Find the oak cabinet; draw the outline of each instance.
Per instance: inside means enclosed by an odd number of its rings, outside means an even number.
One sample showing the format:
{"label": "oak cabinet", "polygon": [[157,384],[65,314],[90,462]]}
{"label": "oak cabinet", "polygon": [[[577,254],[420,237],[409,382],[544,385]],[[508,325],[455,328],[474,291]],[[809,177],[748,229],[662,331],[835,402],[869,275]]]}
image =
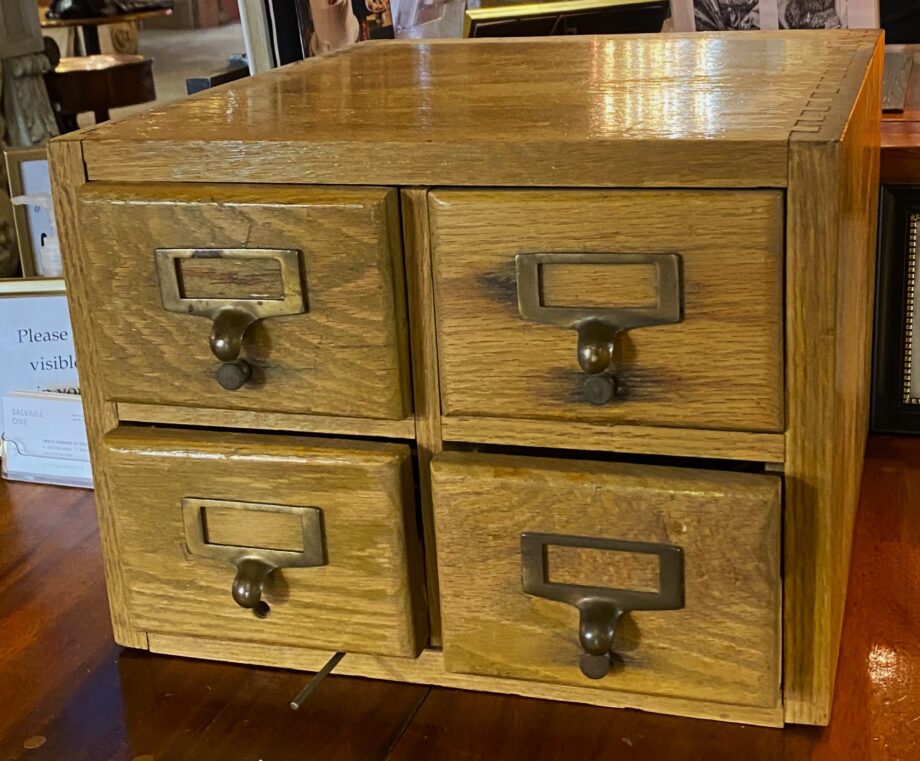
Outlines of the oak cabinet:
{"label": "oak cabinet", "polygon": [[335,672],[767,725],[829,721],[866,427],[882,54],[879,32],[821,31],[371,43],[233,83],[160,109],[62,137],[49,145],[55,198],[95,479],[113,627],[118,643],[163,653],[313,670],[346,651]]}

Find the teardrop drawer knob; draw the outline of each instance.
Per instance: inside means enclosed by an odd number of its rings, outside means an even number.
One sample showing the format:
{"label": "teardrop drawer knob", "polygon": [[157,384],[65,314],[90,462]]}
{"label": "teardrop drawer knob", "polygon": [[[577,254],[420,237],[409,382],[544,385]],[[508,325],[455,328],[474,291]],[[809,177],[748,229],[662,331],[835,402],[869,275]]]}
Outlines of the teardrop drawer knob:
{"label": "teardrop drawer knob", "polygon": [[[308,312],[303,281],[300,251],[287,249],[242,249],[157,249],[155,253],[163,307],[168,311],[212,319],[212,327],[209,340],[210,351],[221,363],[216,372],[217,381],[222,388],[233,391],[243,388],[253,377],[253,365],[241,356],[247,335],[253,325],[266,318],[300,314]],[[226,287],[219,282],[212,284],[216,294],[212,296],[185,293],[181,266],[189,260],[208,260],[221,275],[233,281],[234,269],[240,264],[254,261],[275,264],[278,271],[275,295],[249,292],[245,289],[231,298],[218,295]]]}
{"label": "teardrop drawer knob", "polygon": [[[540,323],[574,328],[577,332],[577,361],[585,376],[582,386],[582,397],[592,405],[604,405],[613,400],[621,389],[615,361],[618,335],[628,329],[681,322],[682,317],[680,259],[677,254],[613,254],[536,253],[515,255],[519,315],[524,319]],[[543,303],[541,268],[546,265],[567,265],[576,266],[585,264],[634,265],[653,265],[656,271],[656,304],[649,306],[621,307],[582,307],[550,306]],[[589,298],[592,304],[604,303],[605,294],[592,294]]]}
{"label": "teardrop drawer knob", "polygon": [[[684,590],[683,553],[681,548],[673,545],[554,534],[524,532],[521,537],[522,579],[524,593],[572,605],[579,610],[578,638],[583,651],[578,663],[581,671],[589,679],[601,679],[609,673],[615,655],[614,644],[617,626],[622,616],[629,611],[658,610],[676,610],[684,607]],[[551,582],[546,550],[549,545],[625,553],[637,553],[657,556],[659,565],[659,590],[654,592]]]}
{"label": "teardrop drawer knob", "polygon": [[237,571],[232,584],[232,597],[239,606],[248,609],[258,610],[261,604],[264,585],[269,575],[276,569],[276,565],[260,557],[247,557],[243,556],[236,561]]}
{"label": "teardrop drawer knob", "polygon": [[[242,608],[251,610],[257,618],[265,618],[271,609],[264,599],[265,588],[273,572],[281,569],[313,567],[325,565],[327,561],[321,509],[317,508],[196,498],[183,498],[182,508],[188,554],[222,561],[237,569],[231,579],[228,572],[228,584],[234,602]],[[257,524],[270,515],[289,516],[298,523],[298,549],[275,549],[263,547],[258,548],[222,543],[222,539],[213,537],[214,527],[209,517],[212,510],[217,514],[233,513]]]}

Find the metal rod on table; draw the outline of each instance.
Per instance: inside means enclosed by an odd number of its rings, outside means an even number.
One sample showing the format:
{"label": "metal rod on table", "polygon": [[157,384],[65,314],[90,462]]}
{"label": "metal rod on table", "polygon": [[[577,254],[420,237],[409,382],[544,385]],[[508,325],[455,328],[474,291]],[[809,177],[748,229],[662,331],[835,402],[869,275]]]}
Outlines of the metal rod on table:
{"label": "metal rod on table", "polygon": [[290,705],[293,710],[298,710],[304,703],[318,688],[322,682],[332,671],[345,655],[345,652],[336,652],[329,660],[313,677],[310,681],[300,693],[291,700]]}

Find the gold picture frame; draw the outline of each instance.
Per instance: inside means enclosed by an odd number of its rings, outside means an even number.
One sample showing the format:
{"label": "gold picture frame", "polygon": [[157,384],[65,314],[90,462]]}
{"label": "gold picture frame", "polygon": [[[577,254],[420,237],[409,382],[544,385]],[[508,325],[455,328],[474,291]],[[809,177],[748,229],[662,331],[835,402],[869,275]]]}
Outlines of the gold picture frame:
{"label": "gold picture frame", "polygon": [[[30,161],[43,160],[47,161],[47,149],[44,145],[19,148],[4,148],[6,167],[11,198],[24,193],[21,169],[22,164]],[[36,277],[36,253],[32,247],[28,213],[28,208],[24,206],[13,206],[14,221],[21,266],[22,278]]]}
{"label": "gold picture frame", "polygon": [[[669,0],[571,0],[518,4],[494,4],[487,7],[470,8],[465,11],[463,37],[502,36],[542,36],[563,33],[554,31],[558,25],[577,18],[612,10],[623,12],[632,7],[638,12],[649,11],[653,13],[648,20],[654,27],[657,16],[663,23],[669,4]],[[658,29],[647,29],[640,23],[643,28],[627,28],[624,32],[660,31],[660,23]],[[594,33],[588,30],[574,33]],[[535,28],[544,25],[546,30]],[[500,34],[490,33],[500,29]]]}
{"label": "gold picture frame", "polygon": [[65,282],[63,278],[27,277],[0,279],[0,299],[15,297],[52,296],[66,294]]}

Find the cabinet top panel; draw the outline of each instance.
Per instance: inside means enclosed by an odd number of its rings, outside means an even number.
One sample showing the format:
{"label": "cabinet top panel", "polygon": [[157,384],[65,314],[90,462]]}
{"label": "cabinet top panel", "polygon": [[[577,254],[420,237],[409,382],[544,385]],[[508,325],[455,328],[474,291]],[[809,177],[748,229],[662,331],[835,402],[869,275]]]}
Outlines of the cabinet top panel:
{"label": "cabinet top panel", "polygon": [[878,31],[800,31],[424,41],[383,41],[358,44],[339,53],[298,63],[62,138],[83,140],[89,179],[223,181],[409,185],[584,186],[785,186],[789,140],[839,141],[871,60],[881,44]]}

